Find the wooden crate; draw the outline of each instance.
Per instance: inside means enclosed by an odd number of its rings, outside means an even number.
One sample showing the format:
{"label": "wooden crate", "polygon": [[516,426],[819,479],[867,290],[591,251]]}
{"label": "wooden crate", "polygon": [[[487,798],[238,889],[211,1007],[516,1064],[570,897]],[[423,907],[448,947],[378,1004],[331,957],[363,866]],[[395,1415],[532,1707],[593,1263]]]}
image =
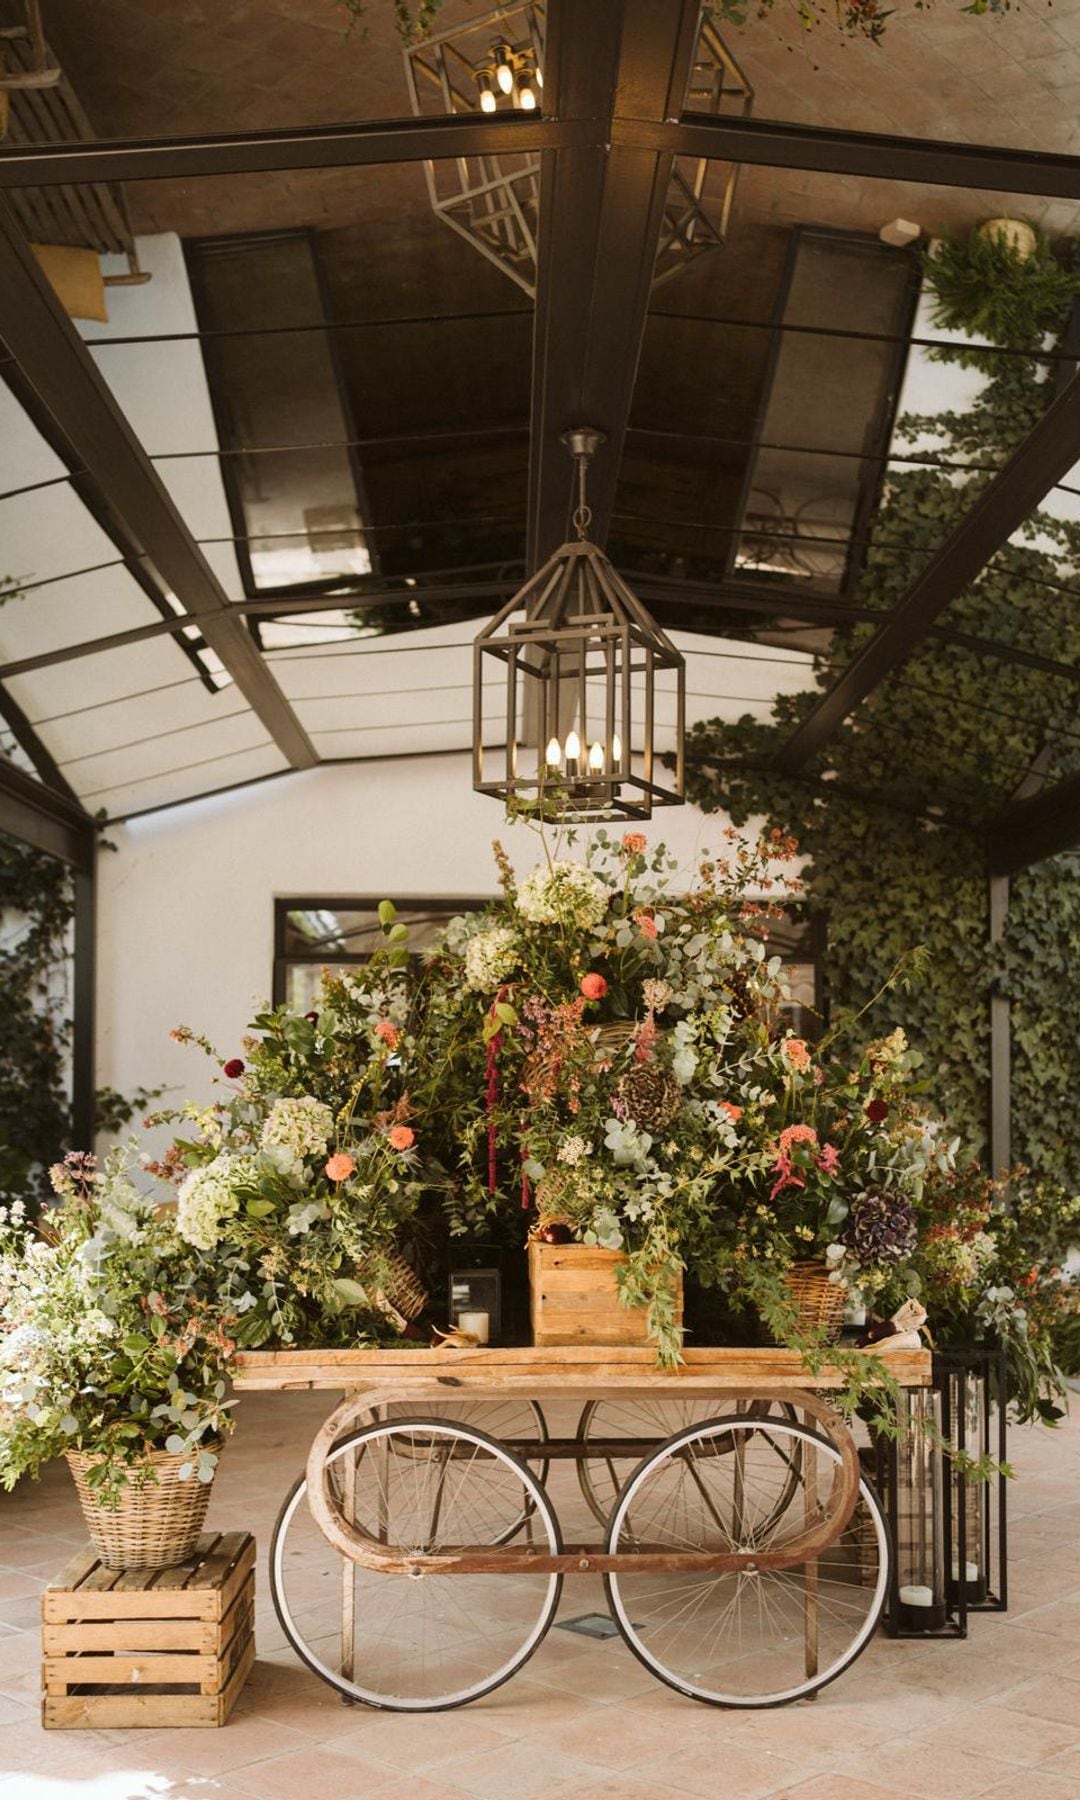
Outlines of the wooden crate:
{"label": "wooden crate", "polygon": [[220,1726],[226,1722],[254,1662],[254,1539],[249,1533],[204,1534],[192,1559],[167,1569],[116,1572],[105,1568],[90,1545],[78,1554],[42,1594],[43,1724],[46,1728]]}
{"label": "wooden crate", "polygon": [[[532,1337],[536,1346],[644,1346],[648,1341],[646,1309],[624,1307],[619,1301],[616,1285],[616,1270],[623,1261],[622,1253],[579,1244],[551,1245],[533,1241],[528,1244]],[[681,1325],[683,1301],[681,1276],[677,1299],[677,1316]]]}

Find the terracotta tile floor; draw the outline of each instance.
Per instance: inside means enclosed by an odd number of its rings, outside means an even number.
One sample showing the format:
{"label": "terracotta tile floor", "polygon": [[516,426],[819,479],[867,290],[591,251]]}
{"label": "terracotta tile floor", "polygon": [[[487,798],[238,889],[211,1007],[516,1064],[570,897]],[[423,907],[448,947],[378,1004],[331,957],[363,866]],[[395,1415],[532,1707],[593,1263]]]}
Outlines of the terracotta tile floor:
{"label": "terracotta tile floor", "polygon": [[[681,1699],[651,1679],[617,1639],[596,1642],[554,1630],[524,1673],[488,1699],[453,1713],[411,1717],[348,1708],[300,1666],[282,1642],[260,1567],[259,1662],[233,1720],[223,1731],[42,1732],[38,1723],[37,1593],[84,1537],[66,1469],[0,1499],[0,1800],[343,1800],[531,1800],[645,1800],[670,1793],[726,1800],[953,1800],[1075,1800],[1080,1793],[1080,1409],[1060,1432],[1016,1431],[1012,1446],[1010,1613],[974,1618],[967,1643],[928,1644],[876,1641],[854,1668],[812,1704],[758,1714],[719,1712]],[[332,1397],[282,1394],[245,1398],[212,1502],[211,1525],[253,1530],[265,1548],[277,1508]],[[603,1605],[587,1577],[566,1582],[561,1612],[567,1618]]]}

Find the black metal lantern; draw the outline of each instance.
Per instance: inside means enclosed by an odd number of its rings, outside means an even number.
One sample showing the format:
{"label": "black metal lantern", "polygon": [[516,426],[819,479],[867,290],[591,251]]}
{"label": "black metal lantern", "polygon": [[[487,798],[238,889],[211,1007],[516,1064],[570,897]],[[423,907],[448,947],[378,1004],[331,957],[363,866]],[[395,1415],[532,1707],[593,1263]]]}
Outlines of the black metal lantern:
{"label": "black metal lantern", "polygon": [[[474,646],[474,789],[500,798],[531,803],[544,818],[589,821],[650,818],[653,807],[684,802],[685,660],[586,533],[591,516],[585,501],[586,468],[602,434],[582,428],[563,438],[578,463],[579,498],[573,521],[578,537],[563,544],[476,638]],[[486,749],[483,734],[492,717],[484,702],[494,686],[505,715],[505,739],[497,750]],[[658,702],[669,715],[665,721],[674,755],[673,781],[665,785],[657,744]]]}

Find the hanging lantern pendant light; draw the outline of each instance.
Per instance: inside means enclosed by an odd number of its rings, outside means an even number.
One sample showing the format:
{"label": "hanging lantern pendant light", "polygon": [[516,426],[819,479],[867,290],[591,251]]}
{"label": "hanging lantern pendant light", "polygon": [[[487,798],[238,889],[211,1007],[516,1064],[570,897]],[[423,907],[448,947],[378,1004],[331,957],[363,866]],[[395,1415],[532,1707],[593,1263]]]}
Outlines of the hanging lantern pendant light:
{"label": "hanging lantern pendant light", "polygon": [[[563,436],[577,467],[577,500],[573,516],[575,537],[562,545],[476,638],[474,646],[474,788],[553,820],[648,819],[654,806],[680,804],[684,801],[685,667],[683,658],[587,534],[591,519],[586,493],[588,465],[603,435],[582,427]],[[659,758],[666,747],[675,753],[674,777],[668,784]],[[657,747],[658,701],[665,744]]]}

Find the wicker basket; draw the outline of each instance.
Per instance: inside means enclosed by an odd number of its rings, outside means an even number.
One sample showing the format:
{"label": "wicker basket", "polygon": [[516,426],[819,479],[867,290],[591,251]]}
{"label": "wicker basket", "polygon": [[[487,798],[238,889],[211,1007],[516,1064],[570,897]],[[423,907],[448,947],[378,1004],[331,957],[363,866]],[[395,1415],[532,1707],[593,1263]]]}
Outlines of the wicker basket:
{"label": "wicker basket", "polygon": [[376,1265],[374,1258],[370,1267],[362,1264],[357,1267],[357,1279],[367,1288],[382,1275],[382,1281],[373,1294],[373,1303],[399,1331],[407,1324],[419,1318],[427,1306],[429,1297],[427,1292],[413,1268],[399,1252],[392,1251],[380,1257]]}
{"label": "wicker basket", "polygon": [[824,1336],[824,1341],[832,1343],[838,1338],[842,1327],[847,1296],[843,1285],[829,1281],[826,1264],[818,1262],[794,1263],[785,1278],[789,1293],[796,1306],[798,1327],[802,1331]]}
{"label": "wicker basket", "polygon": [[[84,1453],[68,1451],[67,1456],[89,1534],[100,1560],[110,1570],[135,1570],[170,1567],[185,1562],[199,1544],[213,1483],[199,1481],[193,1474],[181,1480],[180,1469],[193,1461],[190,1455],[151,1451],[144,1461],[157,1477],[141,1487],[129,1482],[121,1491],[118,1509],[109,1509],[87,1479],[88,1469],[98,1460]],[[204,1447],[217,1450],[221,1445],[211,1442]]]}

